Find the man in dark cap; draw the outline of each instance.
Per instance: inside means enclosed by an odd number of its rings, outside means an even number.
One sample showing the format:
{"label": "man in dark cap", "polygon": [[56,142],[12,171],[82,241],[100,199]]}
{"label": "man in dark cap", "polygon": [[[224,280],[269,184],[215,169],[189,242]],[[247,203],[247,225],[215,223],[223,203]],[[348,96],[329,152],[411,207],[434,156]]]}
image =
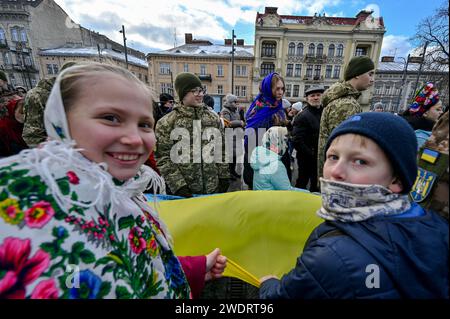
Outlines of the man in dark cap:
{"label": "man in dark cap", "polygon": [[323,95],[322,103],[324,108],[321,120],[318,147],[318,177],[323,177],[323,167],[325,160],[325,154],[324,150],[326,142],[332,131],[342,122],[352,115],[362,112],[362,109],[357,100],[361,96],[361,92],[366,90],[374,84],[375,67],[374,63],[368,56],[358,56],[351,59],[346,68],[344,76],[344,81],[340,81],[332,85]]}
{"label": "man in dark cap", "polygon": [[309,190],[312,192],[318,192],[317,182],[317,148],[319,136],[321,113],[322,115],[322,95],[325,90],[322,85],[313,85],[305,91],[305,97],[306,101],[303,105],[303,109],[301,113],[296,116],[293,121],[292,140],[294,144],[298,166],[298,176],[295,187],[306,189],[309,182]]}
{"label": "man in dark cap", "polygon": [[8,115],[7,105],[11,99],[15,98],[14,97],[17,93],[14,88],[14,87],[9,84],[8,85],[8,80],[6,75],[5,72],[4,72],[0,70],[0,119],[3,118]]}
{"label": "man in dark cap", "polygon": [[[174,107],[172,112],[160,119],[156,126],[157,145],[155,155],[157,165],[172,194],[185,197],[191,197],[195,194],[203,194],[222,193],[228,190],[230,176],[228,170],[228,165],[225,161],[224,151],[222,157],[218,159],[216,155],[217,150],[213,149],[215,153],[211,159],[211,152],[203,153],[211,141],[203,136],[204,131],[213,129],[221,131],[221,138],[220,145],[224,145],[223,130],[219,116],[208,108],[203,102],[204,90],[200,80],[194,73],[179,73],[175,80],[175,87],[180,103]],[[174,129],[180,133],[189,132],[188,147],[187,153],[183,143],[184,136],[179,140],[172,140]],[[179,154],[179,144],[182,144],[183,154]],[[195,139],[200,135],[200,140]]]}
{"label": "man in dark cap", "polygon": [[155,124],[164,116],[172,111],[174,104],[174,100],[173,96],[167,93],[161,93],[159,97],[159,103],[155,104],[154,112]]}

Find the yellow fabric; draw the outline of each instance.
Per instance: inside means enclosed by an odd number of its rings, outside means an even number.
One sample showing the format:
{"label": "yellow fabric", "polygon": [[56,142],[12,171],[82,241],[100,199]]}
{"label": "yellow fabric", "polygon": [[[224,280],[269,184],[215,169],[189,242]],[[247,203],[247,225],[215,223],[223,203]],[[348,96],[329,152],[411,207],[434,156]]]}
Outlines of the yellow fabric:
{"label": "yellow fabric", "polygon": [[207,254],[218,246],[229,261],[224,275],[238,278],[259,287],[259,278],[271,274],[280,277],[294,268],[297,258],[302,251],[305,243],[313,229],[323,221],[315,213],[321,206],[321,197],[307,192],[285,191],[241,191],[217,195],[188,199],[163,201],[159,203],[158,211],[162,219],[167,225],[174,240],[174,247],[176,254],[182,256]]}

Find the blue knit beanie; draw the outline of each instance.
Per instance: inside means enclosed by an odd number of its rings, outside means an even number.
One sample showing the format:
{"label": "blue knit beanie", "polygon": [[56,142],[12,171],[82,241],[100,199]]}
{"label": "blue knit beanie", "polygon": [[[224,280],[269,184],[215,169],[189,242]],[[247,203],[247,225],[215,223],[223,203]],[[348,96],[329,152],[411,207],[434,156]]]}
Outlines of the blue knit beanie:
{"label": "blue knit beanie", "polygon": [[402,183],[403,187],[402,193],[409,193],[415,181],[417,173],[417,142],[414,130],[411,127],[406,120],[399,116],[394,115],[390,113],[374,112],[367,112],[354,115],[343,122],[333,130],[326,144],[325,151],[326,152],[334,139],[338,136],[351,133],[361,135],[369,138],[375,142],[384,152],[390,161],[396,175],[398,175]]}

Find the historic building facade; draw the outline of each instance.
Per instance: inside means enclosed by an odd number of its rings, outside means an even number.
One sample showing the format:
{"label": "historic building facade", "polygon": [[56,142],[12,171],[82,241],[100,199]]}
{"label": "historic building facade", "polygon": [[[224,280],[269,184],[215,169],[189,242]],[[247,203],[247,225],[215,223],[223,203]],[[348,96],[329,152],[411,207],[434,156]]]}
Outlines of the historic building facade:
{"label": "historic building facade", "polygon": [[214,44],[208,41],[192,39],[192,34],[185,34],[185,44],[171,49],[148,54],[147,59],[149,66],[149,78],[152,86],[155,90],[157,94],[162,93],[168,93],[175,94],[173,88],[173,83],[178,73],[185,72],[191,72],[197,74],[201,80],[208,93],[213,96],[216,102],[220,104],[220,98],[228,93],[232,92],[232,81],[234,87],[233,93],[238,96],[240,102],[248,104],[252,99],[252,84],[253,64],[254,60],[253,53],[253,46],[244,45],[244,40],[238,39],[235,46],[234,63],[234,75],[232,80],[232,44],[231,39],[226,39],[223,45]]}
{"label": "historic building facade", "polygon": [[[47,63],[41,63],[41,52],[50,53],[46,50],[58,48],[87,48],[110,51],[111,59],[120,65],[118,54],[124,55],[125,51],[123,46],[96,32],[87,29],[78,24],[74,23],[64,10],[53,0],[0,0],[0,66],[6,73],[9,80],[13,85],[21,85],[28,89],[35,86],[38,80],[49,75]],[[140,61],[145,60],[145,54],[127,47],[128,58],[133,61],[133,56]],[[83,55],[83,59],[95,60],[97,55]],[[145,82],[144,73],[137,69],[136,74],[141,74]],[[70,56],[61,56],[62,61]],[[138,62],[139,67],[143,66],[142,62]],[[59,63],[52,63],[60,67]],[[130,63],[130,69],[134,64]],[[57,69],[55,67],[51,72]],[[75,60],[79,60],[78,56]]]}
{"label": "historic building facade", "polygon": [[412,63],[408,64],[407,72],[405,69],[405,63],[397,62],[379,62],[376,74],[376,78],[374,91],[371,108],[375,102],[382,102],[385,110],[397,113],[404,111],[412,101],[415,92],[420,86],[429,81],[433,82],[439,90],[441,99],[444,105],[448,107],[449,101],[449,71],[437,71],[424,66],[419,75],[419,70],[420,64],[416,64]]}
{"label": "historic building facade", "polygon": [[[322,84],[327,88],[337,81],[343,79],[346,65],[353,56],[362,55],[367,55],[377,64],[381,51],[383,37],[385,30],[382,18],[373,18],[370,11],[360,11],[355,18],[328,17],[324,15],[304,16],[294,16],[278,15],[276,7],[266,7],[264,13],[257,13],[255,29],[255,56],[253,72],[253,95],[257,95],[259,84],[264,76],[274,71],[279,72],[286,80],[286,92],[285,97],[291,102],[295,102],[303,98],[305,90],[313,84]],[[364,108],[368,108],[373,90],[367,90],[361,98],[361,103]]]}
{"label": "historic building facade", "polygon": [[39,72],[36,66],[34,56],[34,49],[31,37],[32,31],[28,6],[37,5],[38,1],[6,1],[0,0],[0,69],[5,72],[9,83],[15,86],[22,86],[28,89],[35,86],[39,78]]}

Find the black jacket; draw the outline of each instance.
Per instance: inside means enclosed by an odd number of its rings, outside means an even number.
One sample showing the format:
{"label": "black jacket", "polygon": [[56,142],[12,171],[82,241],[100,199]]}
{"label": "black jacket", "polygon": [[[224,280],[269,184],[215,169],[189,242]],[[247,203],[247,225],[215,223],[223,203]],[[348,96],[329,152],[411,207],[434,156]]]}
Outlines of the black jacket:
{"label": "black jacket", "polygon": [[308,160],[317,161],[317,148],[319,136],[320,123],[323,107],[317,108],[308,105],[293,119],[293,129],[291,134],[295,149],[303,159]]}

